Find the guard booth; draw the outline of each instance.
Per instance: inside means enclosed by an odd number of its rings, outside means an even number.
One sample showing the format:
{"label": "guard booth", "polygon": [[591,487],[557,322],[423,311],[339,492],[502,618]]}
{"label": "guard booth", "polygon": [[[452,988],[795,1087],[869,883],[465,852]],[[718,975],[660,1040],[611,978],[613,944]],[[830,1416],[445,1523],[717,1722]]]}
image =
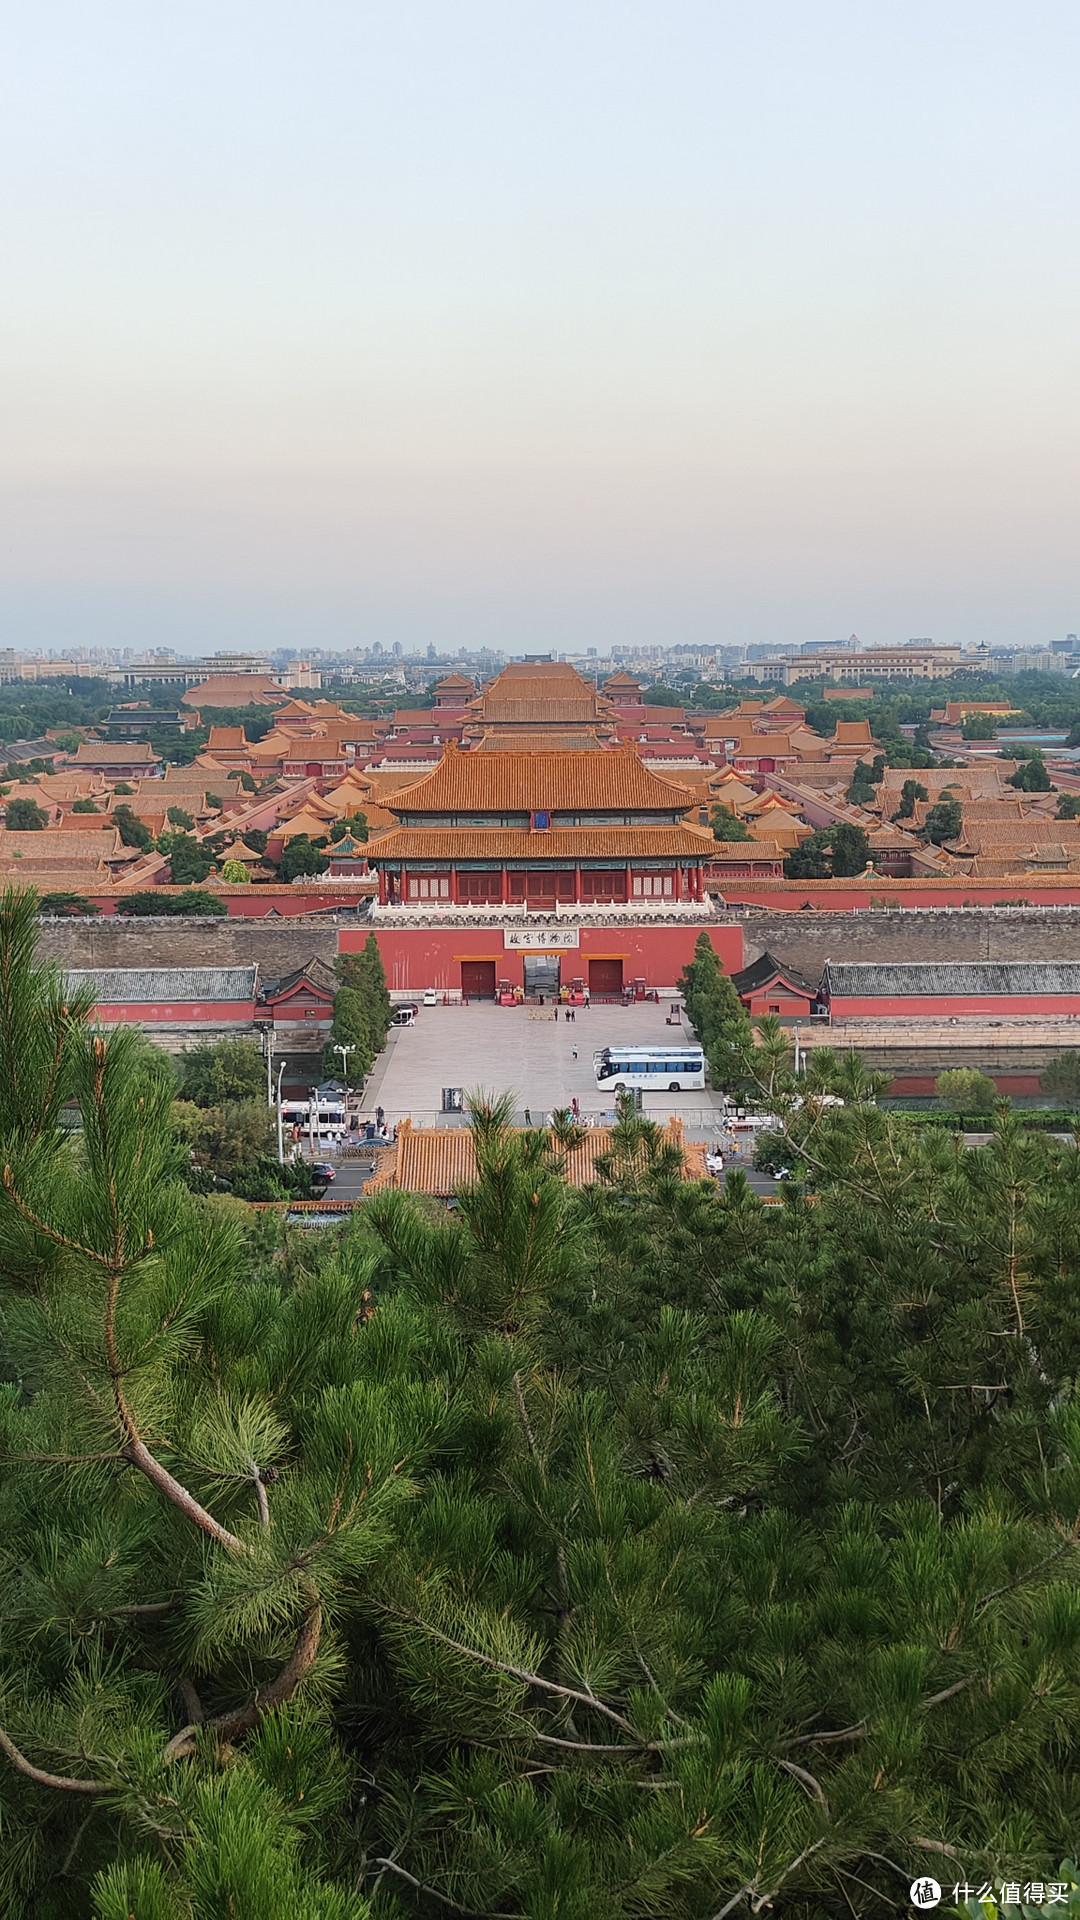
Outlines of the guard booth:
{"label": "guard booth", "polygon": [[465,1110],[464,1091],[461,1087],[442,1088],[442,1097],[441,1110],[445,1113],[460,1113]]}

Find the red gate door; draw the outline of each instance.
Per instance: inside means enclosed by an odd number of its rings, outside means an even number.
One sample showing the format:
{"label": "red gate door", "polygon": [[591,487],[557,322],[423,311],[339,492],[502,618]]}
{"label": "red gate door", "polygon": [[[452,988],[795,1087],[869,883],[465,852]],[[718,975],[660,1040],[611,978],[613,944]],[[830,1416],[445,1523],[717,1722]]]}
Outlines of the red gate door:
{"label": "red gate door", "polygon": [[461,960],[461,985],[463,994],[470,999],[494,998],[496,986],[496,962],[492,960]]}
{"label": "red gate door", "polygon": [[621,996],[623,985],[623,961],[619,959],[590,959],[588,963],[588,981],[591,998],[616,997]]}

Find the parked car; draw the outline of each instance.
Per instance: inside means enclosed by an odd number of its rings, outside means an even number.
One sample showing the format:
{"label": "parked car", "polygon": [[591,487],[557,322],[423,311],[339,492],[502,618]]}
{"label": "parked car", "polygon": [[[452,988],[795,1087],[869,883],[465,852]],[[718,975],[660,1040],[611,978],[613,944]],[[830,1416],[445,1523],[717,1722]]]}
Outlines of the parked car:
{"label": "parked car", "polygon": [[328,1184],[334,1181],[336,1177],[336,1168],[330,1163],[324,1163],[314,1162],[311,1167],[311,1176],[314,1181]]}
{"label": "parked car", "polygon": [[430,987],[424,991],[423,998],[423,1006],[434,1006],[438,1004],[439,998],[438,990],[432,987]]}
{"label": "parked car", "polygon": [[412,1025],[415,1021],[419,1010],[417,1005],[413,1004],[399,1006],[395,1011],[393,1018],[393,1025],[401,1027]]}

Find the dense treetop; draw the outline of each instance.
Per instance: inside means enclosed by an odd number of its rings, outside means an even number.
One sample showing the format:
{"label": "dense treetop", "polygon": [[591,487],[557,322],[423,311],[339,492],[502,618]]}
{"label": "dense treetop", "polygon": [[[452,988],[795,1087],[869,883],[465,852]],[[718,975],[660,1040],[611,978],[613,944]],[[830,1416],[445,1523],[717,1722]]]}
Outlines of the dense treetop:
{"label": "dense treetop", "polygon": [[[874,1076],[822,1053],[796,1084],[786,1035],[766,1021],[742,1069],[774,1110],[803,1174],[780,1205],[763,1205],[743,1181],[687,1183],[656,1129],[625,1111],[597,1186],[574,1193],[546,1132],[513,1132],[499,1100],[476,1100],[477,1179],[451,1215],[395,1193],[372,1200],[341,1234],[298,1236],[244,1207],[190,1194],[169,1116],[174,1078],[135,1033],[97,1034],[35,955],[33,904],[8,895],[0,910],[0,1452],[0,1535],[6,1614],[0,1657],[0,1913],[43,1920],[368,1920],[629,1920],[768,1914],[801,1920],[903,1911],[914,1875],[1050,1878],[1078,1829],[1080,1478],[1079,1155],[997,1116],[990,1146],[974,1151],[878,1110]],[[699,976],[700,1016],[735,1049],[738,1017]]]}

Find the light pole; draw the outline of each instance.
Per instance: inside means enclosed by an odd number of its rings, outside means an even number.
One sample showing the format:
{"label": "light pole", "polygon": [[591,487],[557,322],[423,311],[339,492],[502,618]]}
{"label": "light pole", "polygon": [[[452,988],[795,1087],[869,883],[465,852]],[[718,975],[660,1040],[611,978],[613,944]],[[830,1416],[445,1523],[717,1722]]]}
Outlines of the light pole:
{"label": "light pole", "polygon": [[283,1057],[278,1070],[276,1110],[277,1114],[277,1136],[279,1165],[284,1165],[285,1158],[284,1151],[282,1104],[281,1085],[286,1063]]}
{"label": "light pole", "polygon": [[800,1072],[800,1031],[799,1024],[796,1022],[793,1027],[794,1051],[794,1071],[797,1078]]}
{"label": "light pole", "polygon": [[348,1077],[347,1056],[356,1050],[354,1043],[334,1043],[334,1050],[342,1056],[343,1062],[342,1070],[345,1083],[346,1096],[348,1096]]}
{"label": "light pole", "polygon": [[313,1087],[310,1091],[309,1108],[309,1138],[310,1154],[313,1161],[315,1156],[315,1132],[318,1103],[318,1089]]}

